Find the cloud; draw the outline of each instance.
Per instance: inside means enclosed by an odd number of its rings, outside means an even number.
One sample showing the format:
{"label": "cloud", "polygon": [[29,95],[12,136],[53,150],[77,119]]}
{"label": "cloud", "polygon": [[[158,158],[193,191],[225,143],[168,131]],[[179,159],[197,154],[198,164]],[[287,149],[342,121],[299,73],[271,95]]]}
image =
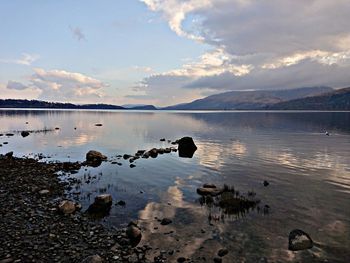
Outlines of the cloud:
{"label": "cloud", "polygon": [[39,59],[39,55],[33,54],[31,54],[23,53],[21,58],[17,59],[0,59],[0,62],[5,63],[13,64],[24,65],[29,66],[38,59]]}
{"label": "cloud", "polygon": [[[201,90],[198,96],[214,92],[229,90],[260,89],[280,89],[307,86],[322,85],[337,87],[348,86],[350,82],[349,72],[350,68],[350,19],[348,12],[350,5],[349,0],[338,0],[334,1],[322,0],[303,1],[287,0],[283,1],[277,0],[264,1],[248,0],[208,0],[202,1],[190,0],[186,1],[178,0],[139,0],[146,4],[150,10],[160,13],[174,32],[180,36],[199,41],[212,46],[210,50],[197,59],[186,61],[182,67],[158,74],[154,74],[142,80],[139,84],[139,94],[156,94],[157,90],[167,89],[169,94],[181,94],[194,89]],[[188,24],[195,24],[195,31]],[[168,87],[172,87],[173,91],[169,91]]]}
{"label": "cloud", "polygon": [[28,88],[40,91],[39,99],[58,101],[84,101],[88,100],[93,101],[103,97],[104,93],[103,89],[108,86],[108,85],[98,80],[79,73],[68,72],[63,70],[51,70],[47,71],[43,69],[37,68],[29,78],[29,84],[25,85],[19,82],[9,81],[7,88],[21,90]]}
{"label": "cloud", "polygon": [[22,84],[22,83],[14,81],[8,81],[8,83],[6,87],[7,89],[18,90],[24,90],[29,88],[27,86]]}
{"label": "cloud", "polygon": [[86,40],[85,34],[83,32],[81,28],[77,27],[70,27],[72,26],[69,27],[73,35],[73,37],[79,41],[84,40]]}

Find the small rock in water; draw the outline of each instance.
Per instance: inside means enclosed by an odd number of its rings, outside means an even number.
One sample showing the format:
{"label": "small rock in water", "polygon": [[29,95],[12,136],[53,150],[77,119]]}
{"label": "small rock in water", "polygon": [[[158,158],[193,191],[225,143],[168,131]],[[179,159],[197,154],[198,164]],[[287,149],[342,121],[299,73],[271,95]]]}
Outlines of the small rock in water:
{"label": "small rock in water", "polygon": [[161,225],[167,225],[172,223],[172,220],[168,218],[163,218],[161,222]]}
{"label": "small rock in water", "polygon": [[311,238],[308,234],[301,230],[297,229],[294,230],[289,233],[289,245],[288,249],[294,251],[309,249],[313,247],[313,242]]}
{"label": "small rock in water", "polygon": [[130,164],[130,168],[133,168],[137,166],[134,164]]}
{"label": "small rock in water", "polygon": [[264,179],[263,185],[266,187],[269,185],[269,182],[265,180]]}
{"label": "small rock in water", "polygon": [[94,125],[98,127],[104,126],[100,123],[98,123],[96,124]]}
{"label": "small rock in water", "polygon": [[194,154],[194,153],[197,149],[197,148],[192,138],[190,137],[184,137],[179,140],[178,141],[178,145],[179,157],[190,158],[192,158]]}
{"label": "small rock in water", "polygon": [[117,205],[121,206],[125,206],[126,204],[126,202],[122,200],[121,200],[117,202]]}
{"label": "small rock in water", "polygon": [[31,134],[27,131],[22,131],[21,134],[22,137],[26,137],[30,135]]}
{"label": "small rock in water", "polygon": [[81,263],[102,263],[103,261],[103,259],[98,255],[92,255],[94,256],[90,256],[84,259]]}
{"label": "small rock in water", "polygon": [[141,241],[142,235],[140,228],[137,225],[137,223],[132,221],[133,222],[130,222],[126,231],[127,236],[129,239],[132,245],[135,246]]}
{"label": "small rock in water", "polygon": [[112,200],[112,196],[109,194],[101,194],[103,195],[96,196],[95,199],[94,203],[90,205],[87,211],[90,214],[92,214],[98,217],[103,217],[109,214],[110,208],[111,210]]}
{"label": "small rock in water", "polygon": [[[13,156],[13,151],[7,153],[4,155],[8,158],[12,158]],[[5,143],[4,142],[4,144],[5,144]]]}
{"label": "small rock in water", "polygon": [[161,141],[165,141],[167,139],[163,138],[161,139],[159,140]]}

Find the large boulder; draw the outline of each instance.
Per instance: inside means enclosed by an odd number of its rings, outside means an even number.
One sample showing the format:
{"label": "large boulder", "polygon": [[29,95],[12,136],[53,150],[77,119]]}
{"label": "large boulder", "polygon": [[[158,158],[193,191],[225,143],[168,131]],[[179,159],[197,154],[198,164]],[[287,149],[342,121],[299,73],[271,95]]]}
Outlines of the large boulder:
{"label": "large boulder", "polygon": [[102,162],[103,161],[107,159],[107,157],[100,152],[94,150],[90,150],[86,155],[86,161],[88,165],[95,166],[99,166]]}
{"label": "large boulder", "polygon": [[184,137],[177,141],[178,145],[179,157],[190,158],[192,158],[194,154],[194,153],[197,149],[197,147],[191,137]]}
{"label": "large boulder", "polygon": [[109,194],[101,194],[103,195],[96,196],[93,204],[91,204],[87,210],[88,213],[96,217],[100,218],[104,217],[108,215],[111,208],[112,202],[112,196]]}
{"label": "large boulder", "polygon": [[309,249],[313,247],[313,242],[311,238],[308,234],[303,231],[299,229],[294,229],[296,230],[291,231],[289,235],[289,245],[288,249],[294,251]]}

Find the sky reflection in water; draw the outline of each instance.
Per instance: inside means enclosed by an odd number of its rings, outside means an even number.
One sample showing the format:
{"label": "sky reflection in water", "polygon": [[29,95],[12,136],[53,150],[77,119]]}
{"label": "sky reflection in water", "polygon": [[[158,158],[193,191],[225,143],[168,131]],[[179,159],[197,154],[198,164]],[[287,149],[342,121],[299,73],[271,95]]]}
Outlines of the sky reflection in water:
{"label": "sky reflection in water", "polygon": [[[87,151],[92,149],[100,151],[114,161],[118,154],[134,154],[137,150],[172,146],[166,142],[159,142],[160,138],[175,140],[184,136],[193,136],[198,148],[193,158],[179,158],[176,153],[164,154],[155,159],[140,159],[135,162],[136,167],[131,169],[127,161],[121,160],[121,166],[107,162],[96,168],[83,168],[74,176],[83,180],[81,187],[72,190],[72,196],[80,201],[86,209],[97,194],[105,192],[112,193],[114,201],[123,200],[127,202],[125,207],[113,205],[110,217],[103,219],[107,225],[122,225],[138,217],[144,230],[143,241],[161,249],[181,249],[181,256],[196,258],[203,257],[212,258],[219,248],[226,247],[231,251],[225,258],[229,262],[237,262],[245,258],[249,262],[255,262],[264,256],[273,261],[288,261],[301,260],[311,262],[327,259],[331,262],[341,262],[350,255],[350,201],[350,113],[300,113],[256,112],[167,112],[79,111],[36,111],[0,110],[1,133],[19,130],[30,130],[60,127],[52,132],[32,134],[25,138],[18,136],[8,138],[4,136],[0,137],[0,143],[9,142],[0,148],[1,154],[13,150],[17,156],[41,153],[52,158],[46,160],[83,161]],[[254,191],[262,206],[269,204],[269,214],[258,213],[256,209],[242,217],[225,217],[225,221],[208,222],[210,209],[200,205],[195,189],[206,182],[232,185],[242,193]],[[288,251],[288,233],[295,228],[301,228],[310,234],[316,243],[314,249],[298,253]],[[170,217],[174,223],[162,227],[155,218]],[[271,184],[266,188],[261,183],[267,179]],[[94,123],[102,123],[103,127],[96,127]],[[325,136],[325,131],[330,132],[331,136]],[[214,210],[220,216],[221,210]],[[174,253],[174,259],[180,254]]]}

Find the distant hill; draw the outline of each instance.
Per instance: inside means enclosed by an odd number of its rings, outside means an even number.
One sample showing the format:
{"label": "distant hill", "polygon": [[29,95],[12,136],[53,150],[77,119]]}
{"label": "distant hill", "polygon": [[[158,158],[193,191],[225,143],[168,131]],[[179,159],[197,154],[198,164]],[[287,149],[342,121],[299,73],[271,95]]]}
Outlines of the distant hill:
{"label": "distant hill", "polygon": [[125,104],[127,105],[123,105],[121,106],[127,109],[136,110],[157,110],[157,109],[154,105],[138,104]]}
{"label": "distant hill", "polygon": [[10,99],[0,100],[0,108],[38,108],[59,109],[124,109],[123,107],[115,105],[103,104],[88,104],[80,105],[69,103],[48,102],[36,100],[30,100]]}
{"label": "distant hill", "polygon": [[291,100],[274,104],[266,107],[266,109],[271,110],[350,110],[350,87],[348,88],[341,89],[317,96],[309,97],[298,99]]}
{"label": "distant hill", "polygon": [[188,103],[171,106],[162,108],[166,110],[230,110],[246,110],[263,109],[270,105],[290,100],[312,96],[316,96],[322,94],[333,91],[333,89],[329,87],[305,87],[307,88],[302,88],[282,90],[271,90],[249,91],[232,91],[214,95]]}

